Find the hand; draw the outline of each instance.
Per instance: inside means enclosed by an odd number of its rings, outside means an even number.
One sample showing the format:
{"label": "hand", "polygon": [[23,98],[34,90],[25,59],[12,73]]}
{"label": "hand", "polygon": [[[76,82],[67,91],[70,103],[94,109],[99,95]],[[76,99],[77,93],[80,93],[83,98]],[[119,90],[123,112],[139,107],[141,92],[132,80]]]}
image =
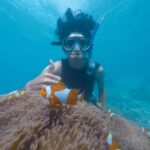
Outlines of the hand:
{"label": "hand", "polygon": [[26,90],[29,91],[36,91],[42,89],[40,88],[45,88],[45,86],[54,84],[58,83],[61,79],[61,77],[57,75],[55,75],[55,71],[57,68],[55,67],[55,63],[51,60],[49,60],[49,64],[38,77],[28,83],[27,84],[25,87]]}

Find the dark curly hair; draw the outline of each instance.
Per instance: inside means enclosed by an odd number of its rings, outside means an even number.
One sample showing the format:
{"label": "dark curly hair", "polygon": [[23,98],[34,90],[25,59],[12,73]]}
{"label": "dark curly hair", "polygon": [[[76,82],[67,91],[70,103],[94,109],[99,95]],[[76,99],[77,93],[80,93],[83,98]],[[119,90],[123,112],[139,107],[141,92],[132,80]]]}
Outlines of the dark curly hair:
{"label": "dark curly hair", "polygon": [[81,33],[85,36],[89,38],[93,38],[94,34],[95,34],[97,29],[96,29],[98,25],[98,23],[95,23],[97,22],[93,20],[92,16],[82,12],[83,11],[78,10],[78,11],[71,12],[73,11],[69,8],[68,8],[65,13],[62,17],[58,18],[57,22],[57,26],[56,33],[58,36],[60,40],[61,41],[71,33],[73,32],[77,32]]}

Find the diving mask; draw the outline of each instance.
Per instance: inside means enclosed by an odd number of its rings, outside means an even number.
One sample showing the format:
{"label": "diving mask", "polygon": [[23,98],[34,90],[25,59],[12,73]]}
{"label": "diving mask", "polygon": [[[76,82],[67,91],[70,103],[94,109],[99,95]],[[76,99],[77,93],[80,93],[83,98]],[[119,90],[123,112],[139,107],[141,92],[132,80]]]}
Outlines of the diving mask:
{"label": "diving mask", "polygon": [[72,51],[74,46],[76,45],[74,44],[79,44],[80,47],[82,51],[88,51],[92,44],[91,40],[90,40],[87,38],[80,37],[74,38],[76,37],[69,37],[71,38],[67,38],[63,40],[62,41],[62,46],[65,50],[70,51]]}

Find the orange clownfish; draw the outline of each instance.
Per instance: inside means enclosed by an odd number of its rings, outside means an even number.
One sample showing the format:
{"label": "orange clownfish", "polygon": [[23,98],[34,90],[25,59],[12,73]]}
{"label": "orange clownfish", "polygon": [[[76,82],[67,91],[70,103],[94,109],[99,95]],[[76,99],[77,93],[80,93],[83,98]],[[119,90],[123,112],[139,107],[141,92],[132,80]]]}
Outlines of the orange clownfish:
{"label": "orange clownfish", "polygon": [[25,91],[15,90],[17,91],[13,91],[7,94],[2,95],[2,97],[6,99],[7,100],[15,100],[19,98],[24,98],[27,94],[27,92]]}
{"label": "orange clownfish", "polygon": [[141,128],[142,132],[149,138],[150,138],[150,131],[144,128]]}
{"label": "orange clownfish", "polygon": [[25,91],[21,91],[17,90],[15,91],[14,91],[10,93],[6,96],[8,96],[8,99],[10,99],[14,100],[18,98],[22,98],[26,96],[27,94],[27,92]]}
{"label": "orange clownfish", "polygon": [[1,98],[0,104],[1,104],[9,100],[23,99],[27,96],[27,91],[23,91],[17,90],[12,92],[11,92],[7,94],[5,94],[0,96]]}
{"label": "orange clownfish", "polygon": [[79,89],[71,89],[67,88],[65,84],[63,82],[59,82],[59,83],[49,86],[47,86],[44,88],[42,88],[40,92],[42,96],[49,100],[49,102],[56,106],[56,107],[60,107],[62,104],[66,104],[73,105],[77,104],[77,101],[79,101],[83,100],[83,94],[79,94]]}
{"label": "orange clownfish", "polygon": [[110,132],[106,132],[105,135],[106,141],[108,145],[108,149],[111,150],[121,150],[121,146],[119,144],[117,139],[113,137],[111,133]]}

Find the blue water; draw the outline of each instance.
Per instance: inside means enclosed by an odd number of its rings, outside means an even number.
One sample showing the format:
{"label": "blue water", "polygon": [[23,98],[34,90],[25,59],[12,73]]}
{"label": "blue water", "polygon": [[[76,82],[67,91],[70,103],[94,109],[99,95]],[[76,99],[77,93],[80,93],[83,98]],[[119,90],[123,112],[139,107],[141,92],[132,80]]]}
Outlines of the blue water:
{"label": "blue water", "polygon": [[66,8],[70,7],[73,9],[81,9],[93,15],[95,19],[99,19],[101,25],[94,42],[93,59],[103,65],[105,69],[105,77],[107,93],[108,103],[109,108],[112,108],[115,112],[128,119],[133,121],[139,125],[150,128],[150,66],[149,68],[150,60],[150,16],[149,18],[150,10],[150,1],[146,0],[145,1],[139,0],[97,0],[93,1],[87,0],[54,0],[1,0],[0,3],[0,77],[0,93],[6,93],[23,87],[25,83],[37,76],[48,63],[50,58],[54,60],[58,60],[65,56],[60,47],[52,47],[49,43],[57,38],[54,33],[57,18],[65,12]]}

